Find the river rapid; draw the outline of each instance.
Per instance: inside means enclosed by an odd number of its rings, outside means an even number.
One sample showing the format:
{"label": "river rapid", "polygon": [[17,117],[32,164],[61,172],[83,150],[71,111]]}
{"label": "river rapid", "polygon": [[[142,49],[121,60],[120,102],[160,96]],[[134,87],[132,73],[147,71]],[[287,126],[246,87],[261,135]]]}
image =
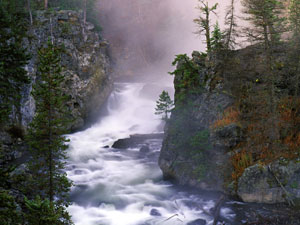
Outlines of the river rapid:
{"label": "river rapid", "polygon": [[[128,137],[133,134],[147,134],[163,132],[163,128],[161,120],[154,112],[157,96],[148,96],[145,90],[146,84],[140,83],[116,83],[113,91],[108,100],[106,113],[100,117],[99,121],[86,130],[69,135],[69,160],[67,164],[67,175],[74,183],[71,194],[72,205],[68,209],[76,225],[180,225],[188,224],[194,221],[193,225],[202,224],[213,224],[213,211],[220,197],[220,193],[202,192],[177,186],[169,182],[163,180],[162,173],[158,166],[158,159],[162,142],[161,138],[146,140],[137,147],[125,149],[117,149],[111,148],[112,144],[119,139]],[[227,224],[241,224],[245,216],[237,211],[244,213],[245,204],[236,201],[228,200],[222,207],[220,211],[220,219]],[[142,146],[147,146],[149,151],[143,152],[139,151]],[[148,86],[148,91],[156,86]],[[162,90],[169,87],[160,87]]]}

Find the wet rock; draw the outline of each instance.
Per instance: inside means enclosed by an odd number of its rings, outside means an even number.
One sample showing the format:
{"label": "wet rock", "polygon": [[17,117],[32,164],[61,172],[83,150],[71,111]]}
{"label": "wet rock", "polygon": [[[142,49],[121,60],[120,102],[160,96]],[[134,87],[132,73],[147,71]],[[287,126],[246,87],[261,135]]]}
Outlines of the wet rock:
{"label": "wet rock", "polygon": [[193,221],[188,223],[187,225],[206,225],[206,220],[202,219],[198,219]]}
{"label": "wet rock", "polygon": [[22,164],[20,165],[16,168],[16,169],[12,171],[10,175],[11,177],[19,175],[23,175],[29,172],[29,170],[26,164]]}
{"label": "wet rock", "polygon": [[150,149],[148,145],[144,145],[140,148],[139,152],[145,154],[151,151],[150,150]]}
{"label": "wet rock", "polygon": [[[279,203],[288,201],[287,197],[294,200],[300,199],[300,164],[296,161],[289,161],[282,159],[270,164],[265,166],[261,165],[254,165],[246,169],[243,174],[239,179],[238,184],[238,188],[237,193],[242,200],[246,202],[273,203]],[[282,185],[284,189],[280,186]]]}
{"label": "wet rock", "polygon": [[6,145],[11,145],[13,142],[11,136],[6,132],[4,132],[0,131],[0,143],[2,143]]}
{"label": "wet rock", "polygon": [[146,140],[151,139],[162,139],[164,135],[163,133],[155,133],[151,134],[142,134],[130,135],[130,137],[128,138],[120,139],[115,142],[112,146],[112,148],[124,149],[131,148],[135,148],[144,143]]}
{"label": "wet rock", "polygon": [[223,127],[221,127],[217,129],[213,132],[214,138],[214,145],[217,146],[221,146],[225,147],[229,149],[234,147],[238,145],[242,139],[242,133],[241,129],[237,124],[233,123]]}
{"label": "wet rock", "polygon": [[151,209],[150,214],[152,216],[162,216],[160,212],[156,209]]}
{"label": "wet rock", "polygon": [[[112,89],[112,81],[110,77],[110,61],[107,52],[107,46],[106,41],[102,41],[98,33],[93,31],[94,25],[88,22],[84,24],[82,13],[69,10],[54,10],[50,12],[41,10],[36,12],[34,24],[31,28],[30,33],[31,39],[24,39],[24,46],[28,49],[28,53],[32,56],[26,68],[31,79],[32,83],[25,86],[21,93],[22,97],[21,102],[21,122],[24,128],[28,126],[35,114],[35,102],[31,95],[32,87],[38,77],[37,71],[38,61],[37,51],[43,44],[47,42],[49,35],[49,29],[53,30],[53,36],[57,43],[64,46],[64,51],[61,62],[65,79],[63,86],[63,91],[68,97],[67,106],[72,114],[71,123],[69,128],[73,131],[75,131],[83,128],[89,119],[98,113],[100,107],[104,104]],[[10,117],[15,118],[15,116]]]}
{"label": "wet rock", "polygon": [[107,145],[106,146],[102,147],[106,149],[110,147]]}

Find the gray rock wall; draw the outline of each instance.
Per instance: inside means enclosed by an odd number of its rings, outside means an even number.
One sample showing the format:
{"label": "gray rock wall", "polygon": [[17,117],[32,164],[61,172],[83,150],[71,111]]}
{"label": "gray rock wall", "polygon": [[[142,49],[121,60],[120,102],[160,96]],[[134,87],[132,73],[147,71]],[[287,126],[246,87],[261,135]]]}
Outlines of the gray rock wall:
{"label": "gray rock wall", "polygon": [[65,81],[63,87],[65,92],[69,97],[68,107],[70,108],[74,121],[70,128],[73,130],[81,129],[90,115],[96,113],[107,98],[110,93],[112,86],[112,82],[110,78],[110,62],[107,53],[108,44],[105,40],[101,40],[98,33],[94,31],[94,25],[87,22],[84,26],[82,12],[68,11],[55,11],[51,12],[41,11],[37,11],[33,26],[28,30],[29,38],[23,41],[32,57],[26,68],[32,80],[31,84],[24,87],[22,94],[20,119],[22,125],[26,128],[34,116],[35,106],[34,100],[30,93],[32,89],[32,85],[35,81],[38,61],[37,56],[37,50],[50,39],[53,38],[56,43],[65,47],[65,52],[62,56],[63,73],[65,77]]}
{"label": "gray rock wall", "polygon": [[[193,90],[184,89],[182,83],[184,76],[181,69],[182,62],[178,63],[177,72],[174,79],[175,93],[175,108],[165,128],[165,134],[159,162],[165,178],[173,180],[182,185],[187,185],[206,190],[222,191],[229,194],[237,196],[246,202],[271,203],[287,202],[291,204],[300,202],[300,166],[299,159],[295,160],[281,158],[275,161],[263,163],[258,160],[252,161],[235,181],[233,164],[234,156],[242,151],[241,147],[244,141],[251,143],[251,138],[247,136],[247,130],[243,125],[243,117],[247,116],[247,109],[239,115],[239,119],[220,126],[213,126],[218,119],[223,117],[225,110],[232,106],[237,107],[248,105],[243,98],[248,85],[255,89],[264,88],[265,76],[267,69],[264,60],[264,50],[258,46],[251,46],[247,48],[229,52],[224,52],[217,55],[211,55],[209,60],[201,57],[199,53],[194,52],[192,61],[199,65],[198,78],[203,84]],[[277,95],[278,99],[291,93],[294,86],[288,83],[287,74],[291,74],[287,58],[285,46],[277,49],[275,58],[284,65],[277,69],[278,80],[277,84]],[[181,96],[182,100],[176,102],[176,96]]]}
{"label": "gray rock wall", "polygon": [[[199,75],[199,80],[203,82],[203,87],[199,87],[198,93],[188,93],[184,100],[184,106],[180,106],[177,101],[175,105],[175,109],[172,113],[171,118],[168,122],[165,128],[165,135],[159,161],[160,168],[161,168],[166,179],[172,179],[176,182],[182,185],[188,185],[207,190],[216,190],[220,191],[224,190],[224,178],[230,176],[229,154],[228,156],[229,147],[219,143],[229,142],[233,141],[228,139],[237,139],[236,125],[224,128],[228,134],[222,137],[222,129],[217,132],[211,127],[219,117],[220,113],[233,104],[233,99],[230,95],[225,93],[222,86],[219,86],[212,91],[209,84],[211,80],[206,81],[205,77],[209,71],[200,60],[194,57],[193,61],[198,62],[200,66]],[[184,75],[179,73],[175,75],[174,83],[175,85],[175,103],[176,101],[176,95],[184,91],[178,85]],[[181,63],[177,65],[180,67]]]}

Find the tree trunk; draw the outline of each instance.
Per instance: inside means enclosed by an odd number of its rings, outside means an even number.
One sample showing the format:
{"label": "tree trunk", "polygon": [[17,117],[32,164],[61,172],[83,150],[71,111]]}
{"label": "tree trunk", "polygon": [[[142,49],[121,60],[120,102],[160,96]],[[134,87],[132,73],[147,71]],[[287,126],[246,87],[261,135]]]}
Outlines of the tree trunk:
{"label": "tree trunk", "polygon": [[47,10],[48,8],[48,0],[44,0],[44,9]]}
{"label": "tree trunk", "polygon": [[[49,93],[48,120],[48,135],[49,141],[48,150],[49,160],[48,158],[49,174],[49,199],[51,203],[52,203],[54,199],[54,195],[53,178],[53,162],[52,137],[52,115],[53,115],[52,108],[52,89],[51,82],[49,82],[48,89]],[[49,78],[50,81],[51,79],[51,74],[48,74]]]}
{"label": "tree trunk", "polygon": [[207,50],[208,53],[211,49],[211,44],[210,31],[209,16],[209,11],[207,11],[206,16],[206,28],[205,26],[206,34]]}
{"label": "tree trunk", "polygon": [[87,11],[87,0],[84,0],[84,7],[83,11],[84,15],[82,16],[84,16],[83,21],[84,19],[84,27],[86,25],[86,21]]}
{"label": "tree trunk", "polygon": [[234,0],[231,0],[231,14],[230,21],[230,25],[228,33],[228,35],[226,43],[226,48],[229,49],[229,44],[231,40],[232,32],[233,28],[234,16]]}
{"label": "tree trunk", "polygon": [[33,20],[31,8],[31,0],[27,0],[27,5],[30,18],[30,25],[34,24],[33,23]]}

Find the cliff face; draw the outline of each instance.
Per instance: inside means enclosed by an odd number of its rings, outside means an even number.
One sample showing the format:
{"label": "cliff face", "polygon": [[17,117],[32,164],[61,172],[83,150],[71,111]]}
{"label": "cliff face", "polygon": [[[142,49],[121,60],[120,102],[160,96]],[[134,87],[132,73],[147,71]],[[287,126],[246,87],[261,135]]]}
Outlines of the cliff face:
{"label": "cliff face", "polygon": [[[159,164],[165,177],[183,185],[188,185],[206,190],[215,190],[238,196],[246,202],[253,202],[274,203],[295,200],[300,198],[299,156],[287,142],[290,119],[285,111],[292,112],[293,119],[298,118],[297,110],[291,107],[292,94],[295,87],[292,82],[294,76],[284,47],[274,50],[274,66],[273,71],[276,75],[275,82],[275,101],[280,107],[276,108],[276,118],[274,127],[271,120],[274,115],[269,111],[269,68],[265,60],[265,51],[257,46],[252,46],[242,50],[227,52],[220,52],[216,55],[211,55],[209,59],[194,51],[192,59],[184,58],[178,61],[174,79],[175,93],[175,108],[165,128],[165,135],[159,160]],[[296,137],[299,132],[299,126],[292,122]],[[272,144],[270,136],[276,131],[276,139]],[[193,73],[197,75],[192,80],[189,78]],[[191,85],[196,79],[196,85]]]}
{"label": "cliff face", "polygon": [[100,108],[106,100],[112,89],[112,81],[110,77],[110,62],[107,52],[108,45],[106,41],[100,39],[99,34],[94,31],[94,25],[87,22],[84,26],[82,13],[71,11],[38,11],[33,24],[28,31],[28,38],[24,39],[24,44],[28,51],[31,57],[26,69],[31,80],[30,84],[24,86],[22,90],[19,110],[13,110],[9,120],[5,126],[0,128],[0,140],[1,146],[4,152],[4,162],[22,163],[23,158],[26,147],[24,140],[24,134],[35,113],[35,102],[31,92],[37,76],[38,58],[37,51],[52,36],[53,40],[64,48],[61,62],[65,79],[62,87],[64,92],[69,98],[67,105],[72,115],[72,122],[70,126],[71,131],[82,129],[88,118],[98,113]]}
{"label": "cliff face", "polygon": [[[159,160],[159,164],[166,178],[173,179],[181,185],[188,185],[207,190],[223,190],[224,178],[231,172],[225,170],[229,165],[228,148],[237,137],[234,137],[239,134],[236,126],[232,125],[221,130],[216,134],[212,129],[212,124],[217,120],[220,113],[233,104],[233,97],[225,92],[220,82],[213,90],[210,85],[213,81],[209,77],[209,70],[206,68],[204,59],[200,59],[199,53],[194,52],[194,56],[192,61],[198,64],[198,77],[202,85],[191,91],[191,87],[183,87],[179,84],[186,83],[184,72],[179,70],[184,62],[180,60],[177,66],[178,71],[175,75],[174,83],[175,89],[175,108],[165,128],[165,135]],[[224,144],[226,138],[231,144]]]}
{"label": "cliff face", "polygon": [[26,128],[34,116],[35,106],[34,100],[30,93],[36,78],[36,73],[38,64],[37,51],[52,36],[53,40],[64,48],[64,52],[61,63],[63,67],[63,72],[65,79],[63,87],[65,92],[69,97],[68,105],[73,117],[73,122],[71,125],[71,130],[76,130],[83,127],[88,117],[99,110],[99,108],[104,102],[110,93],[112,86],[112,82],[109,76],[110,70],[110,63],[107,54],[107,49],[108,45],[106,41],[100,39],[99,34],[93,31],[94,25],[88,22],[84,25],[82,13],[71,11],[56,11],[52,12],[38,11],[33,24],[28,32],[29,36],[24,43],[31,55],[31,59],[28,64],[27,69],[32,82],[23,89],[21,104],[21,111],[19,117],[21,124]]}

